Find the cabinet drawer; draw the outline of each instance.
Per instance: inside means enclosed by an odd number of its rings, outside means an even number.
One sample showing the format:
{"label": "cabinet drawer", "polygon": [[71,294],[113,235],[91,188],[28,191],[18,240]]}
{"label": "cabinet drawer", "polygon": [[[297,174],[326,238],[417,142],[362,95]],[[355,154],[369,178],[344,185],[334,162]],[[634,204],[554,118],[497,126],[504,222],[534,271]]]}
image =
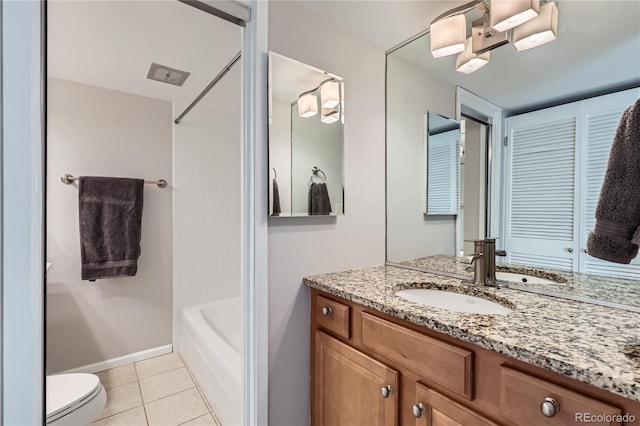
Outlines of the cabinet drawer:
{"label": "cabinet drawer", "polygon": [[350,308],[347,306],[321,296],[317,296],[316,302],[315,313],[316,324],[321,327],[331,331],[345,338],[350,338]]}
{"label": "cabinet drawer", "polygon": [[363,346],[375,352],[408,368],[428,380],[439,385],[445,389],[468,399],[472,399],[473,381],[473,353],[468,351],[397,325],[363,312],[362,317],[362,342]]}
{"label": "cabinet drawer", "polygon": [[[538,378],[504,366],[501,369],[500,412],[502,417],[514,424],[521,426],[572,425],[586,423],[597,425],[620,425],[620,422],[612,421],[597,422],[597,416],[608,417],[614,417],[623,413],[620,408],[616,407]],[[557,406],[550,400],[544,404],[552,417],[545,416],[542,411],[545,398],[551,398],[556,402]]]}

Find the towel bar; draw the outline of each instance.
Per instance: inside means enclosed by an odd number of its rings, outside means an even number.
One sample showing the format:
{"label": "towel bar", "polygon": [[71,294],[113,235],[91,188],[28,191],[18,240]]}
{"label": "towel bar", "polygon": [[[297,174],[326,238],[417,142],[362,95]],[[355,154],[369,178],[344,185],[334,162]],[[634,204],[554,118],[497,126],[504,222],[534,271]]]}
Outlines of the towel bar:
{"label": "towel bar", "polygon": [[[79,180],[79,178],[69,174],[65,174],[61,176],[61,180],[63,183],[68,185],[73,183],[74,181]],[[163,179],[158,179],[160,180],[153,181],[149,181],[145,180],[144,184],[154,184],[158,186],[160,188],[165,188],[167,185],[167,181]]]}

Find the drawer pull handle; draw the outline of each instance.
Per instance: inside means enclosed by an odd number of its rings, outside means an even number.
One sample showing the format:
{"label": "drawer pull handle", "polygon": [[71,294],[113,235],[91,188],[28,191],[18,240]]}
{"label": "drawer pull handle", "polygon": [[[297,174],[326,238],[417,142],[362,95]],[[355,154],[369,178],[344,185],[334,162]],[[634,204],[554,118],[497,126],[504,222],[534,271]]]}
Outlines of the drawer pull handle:
{"label": "drawer pull handle", "polygon": [[419,403],[412,406],[412,410],[414,417],[419,418],[420,418],[425,411],[426,409],[425,405],[423,403]]}
{"label": "drawer pull handle", "polygon": [[393,387],[390,385],[386,385],[381,388],[381,393],[383,398],[388,398],[390,394],[394,393],[393,392]]}
{"label": "drawer pull handle", "polygon": [[543,415],[550,418],[555,416],[555,415],[560,409],[560,405],[554,398],[548,397],[544,399],[541,405],[541,410]]}
{"label": "drawer pull handle", "polygon": [[326,316],[331,314],[333,312],[331,307],[326,306],[322,308],[322,315]]}

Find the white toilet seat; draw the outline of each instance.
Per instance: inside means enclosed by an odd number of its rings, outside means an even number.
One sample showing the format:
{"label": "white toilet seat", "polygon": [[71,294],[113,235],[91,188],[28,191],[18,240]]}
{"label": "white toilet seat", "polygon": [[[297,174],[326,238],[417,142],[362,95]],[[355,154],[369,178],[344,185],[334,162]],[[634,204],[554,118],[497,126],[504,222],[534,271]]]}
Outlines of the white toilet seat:
{"label": "white toilet seat", "polygon": [[46,377],[47,392],[46,407],[46,424],[88,424],[100,413],[106,402],[106,394],[97,375],[82,373],[71,373],[50,376]]}

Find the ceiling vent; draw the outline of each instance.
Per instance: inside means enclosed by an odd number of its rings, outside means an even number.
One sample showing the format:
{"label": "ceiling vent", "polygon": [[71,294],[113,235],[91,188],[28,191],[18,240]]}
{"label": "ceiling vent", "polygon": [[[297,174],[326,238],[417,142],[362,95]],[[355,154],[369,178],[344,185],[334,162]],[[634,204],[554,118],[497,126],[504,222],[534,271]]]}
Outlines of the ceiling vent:
{"label": "ceiling vent", "polygon": [[189,72],[184,71],[176,69],[155,63],[152,63],[147,76],[148,79],[154,80],[178,86],[182,86],[190,74]]}

